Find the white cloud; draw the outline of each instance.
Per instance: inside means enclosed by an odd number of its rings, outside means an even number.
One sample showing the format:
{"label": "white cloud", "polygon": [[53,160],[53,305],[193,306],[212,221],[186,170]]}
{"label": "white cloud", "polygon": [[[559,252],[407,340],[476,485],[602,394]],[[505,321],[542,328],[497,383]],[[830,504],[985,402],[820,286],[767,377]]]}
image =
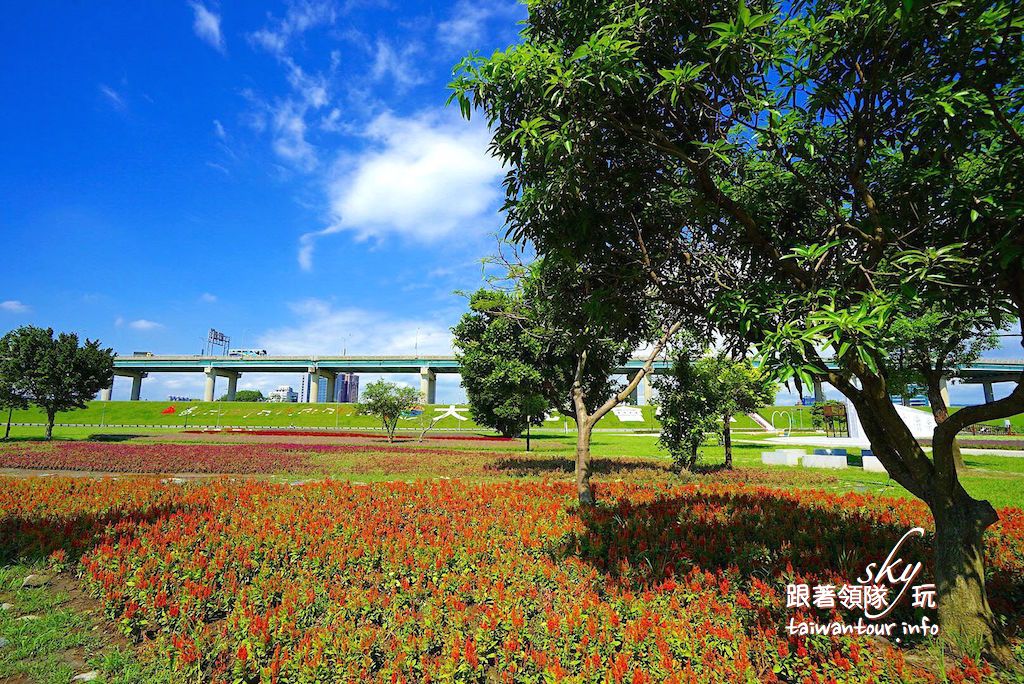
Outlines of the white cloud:
{"label": "white cloud", "polygon": [[122,95],[111,87],[105,84],[99,84],[98,88],[101,94],[105,96],[110,104],[116,109],[122,111],[127,107],[126,103]]}
{"label": "white cloud", "polygon": [[304,234],[300,239],[299,262],[303,270],[311,268],[315,243],[320,237],[344,231],[354,232],[358,239],[377,238],[393,235],[420,242],[434,242],[457,233],[480,233],[486,227],[492,227],[495,217],[490,215],[499,197],[499,179],[503,173],[500,162],[488,153],[489,133],[482,124],[465,122],[452,113],[428,113],[406,118],[383,114],[374,119],[362,133],[372,144],[363,154],[339,160],[329,180],[330,225],[322,230]]}
{"label": "white cloud", "polygon": [[215,303],[218,299],[216,295],[209,293],[204,293],[200,295],[200,301],[204,303]]}
{"label": "white cloud", "polygon": [[269,25],[249,35],[253,44],[273,54],[282,55],[292,39],[317,26],[333,24],[337,15],[335,4],[329,0],[304,0],[291,3],[283,19],[271,19]]}
{"label": "white cloud", "polygon": [[486,37],[486,24],[489,19],[499,17],[505,19],[517,16],[521,10],[515,3],[483,3],[460,0],[454,6],[451,16],[446,20],[439,23],[437,27],[437,37],[439,42],[449,49],[467,51],[479,48]]}
{"label": "white cloud", "polygon": [[0,302],[0,310],[11,313],[26,313],[31,310],[29,306],[18,300],[7,300]]}
{"label": "white cloud", "polygon": [[196,36],[221,53],[225,53],[225,43],[221,29],[221,17],[198,2],[191,2],[194,13],[193,29]]}
{"label": "white cloud", "polygon": [[213,123],[214,133],[217,138],[224,141],[227,137],[226,131],[222,123],[218,120],[214,118]]}
{"label": "white cloud", "polygon": [[435,318],[421,320],[393,318],[383,314],[356,308],[335,308],[327,302],[316,299],[308,299],[292,304],[291,308],[298,320],[295,325],[268,330],[258,337],[258,346],[267,349],[270,354],[294,355],[309,354],[340,354],[343,350],[349,354],[397,355],[418,352],[445,354],[451,354],[451,334],[448,326],[441,323]]}
{"label": "white cloud", "polygon": [[133,321],[128,324],[131,328],[141,331],[152,331],[163,327],[163,324],[145,319],[139,319]]}
{"label": "white cloud", "polygon": [[285,100],[277,105],[272,113],[273,139],[272,146],[275,153],[283,159],[305,170],[312,170],[317,164],[317,157],[314,147],[307,141],[306,136],[307,127],[305,119],[306,107],[291,100]]}
{"label": "white cloud", "polygon": [[425,81],[417,66],[417,55],[420,51],[417,45],[411,43],[400,49],[396,49],[387,41],[379,38],[376,44],[373,63],[370,70],[372,78],[379,81],[387,77],[391,77],[400,92]]}

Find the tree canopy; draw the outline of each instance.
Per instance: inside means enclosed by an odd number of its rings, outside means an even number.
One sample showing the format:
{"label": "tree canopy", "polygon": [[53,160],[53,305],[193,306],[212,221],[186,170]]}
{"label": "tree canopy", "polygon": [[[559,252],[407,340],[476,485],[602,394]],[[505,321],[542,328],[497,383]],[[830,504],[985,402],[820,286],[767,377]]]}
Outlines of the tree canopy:
{"label": "tree canopy", "polygon": [[393,442],[398,420],[402,414],[413,408],[419,402],[419,393],[412,387],[382,380],[367,384],[362,393],[362,401],[357,406],[357,412],[366,415],[373,415],[380,419],[389,442]]}
{"label": "tree canopy", "polygon": [[[250,390],[245,389],[236,391],[233,401],[240,402],[260,402],[264,401],[264,396],[260,390]],[[228,394],[220,396],[219,401],[228,401]]]}
{"label": "tree canopy", "polygon": [[529,424],[541,425],[550,405],[543,391],[545,382],[541,365],[543,341],[531,333],[531,325],[523,325],[516,313],[522,313],[521,297],[499,290],[482,289],[472,295],[469,304],[470,309],[452,330],[461,370],[462,383],[476,422],[496,430],[506,437],[518,437]]}
{"label": "tree canopy", "polygon": [[98,340],[86,340],[81,346],[76,333],[61,333],[54,338],[54,331],[33,326],[24,326],[7,333],[0,340],[0,377],[4,378],[9,392],[45,410],[47,417],[46,438],[51,439],[56,413],[84,407],[102,389],[109,387],[113,379],[113,350],[101,347]]}
{"label": "tree canopy", "polygon": [[[929,505],[936,522],[936,568],[940,622],[950,639],[979,642],[1004,663],[1010,661],[985,594],[981,533],[998,518],[990,504],[971,498],[955,475],[954,437],[967,425],[1024,411],[1024,386],[996,402],[963,408],[936,427],[931,456],[922,449],[892,406],[886,356],[895,323],[919,318],[944,300],[998,322],[1024,314],[1024,237],[1020,185],[1024,169],[1022,99],[1024,18],[1011,0],[896,2],[884,0],[814,0],[802,3],[671,0],[590,2],[530,0],[522,43],[490,57],[464,60],[452,86],[465,116],[479,107],[494,131],[493,150],[508,165],[506,209],[512,238],[531,242],[542,257],[588,254],[590,276],[673,307],[704,313],[725,337],[755,348],[765,366],[805,384],[822,376],[853,402],[876,454],[893,478]],[[605,320],[614,320],[626,303],[612,296],[601,303]]]}

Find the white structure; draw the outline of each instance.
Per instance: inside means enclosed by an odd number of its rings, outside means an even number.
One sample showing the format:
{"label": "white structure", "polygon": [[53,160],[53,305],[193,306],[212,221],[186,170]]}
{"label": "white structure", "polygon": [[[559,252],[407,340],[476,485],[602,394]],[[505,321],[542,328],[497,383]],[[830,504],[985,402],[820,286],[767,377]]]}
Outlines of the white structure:
{"label": "white structure", "polygon": [[298,401],[298,393],[293,390],[291,386],[283,385],[278,387],[274,390],[269,392],[265,401],[271,402],[286,403],[294,403]]}
{"label": "white structure", "polygon": [[800,460],[806,456],[806,452],[801,449],[782,449],[780,450],[762,452],[761,457],[762,464],[770,465],[795,466],[800,466]]}
{"label": "white structure", "polygon": [[888,473],[879,459],[872,455],[862,455],[863,470],[867,472],[871,472]]}
{"label": "white structure", "polygon": [[844,469],[848,467],[847,462],[847,456],[845,452],[840,454],[825,453],[821,454],[817,453],[804,456],[803,461],[804,467],[811,468]]}
{"label": "white structure", "polygon": [[[911,434],[916,438],[932,438],[936,424],[934,417],[929,411],[923,411],[915,408],[899,405],[894,406],[900,417],[910,430]],[[847,399],[846,404],[847,420],[850,438],[859,444],[868,445],[869,441],[864,432],[855,408],[851,402]]]}

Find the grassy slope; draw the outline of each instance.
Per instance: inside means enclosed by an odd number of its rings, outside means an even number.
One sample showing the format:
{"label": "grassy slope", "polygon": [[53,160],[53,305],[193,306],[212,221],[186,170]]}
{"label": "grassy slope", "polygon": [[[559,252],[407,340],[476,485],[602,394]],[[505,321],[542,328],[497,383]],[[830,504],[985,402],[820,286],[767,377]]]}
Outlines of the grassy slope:
{"label": "grassy slope", "polygon": [[[357,415],[353,404],[290,404],[223,402],[161,402],[93,401],[84,409],[61,413],[57,417],[57,423],[112,426],[123,425],[146,425],[174,427],[217,426],[248,426],[348,428],[379,428],[379,421],[371,416]],[[779,414],[792,414],[794,427],[810,427],[810,411],[804,407],[771,407],[760,411],[769,422],[775,413],[775,424],[780,428],[789,426],[789,420]],[[654,406],[642,406],[643,422],[622,421],[612,412],[600,422],[599,429],[657,429]],[[400,420],[399,428],[423,429],[433,417],[447,410],[447,405],[426,406],[423,415]],[[467,407],[461,407],[460,414],[470,419],[461,421],[453,417],[446,417],[437,424],[436,429],[479,430]],[[34,407],[13,413],[13,423],[43,423],[47,419],[42,411]],[[732,425],[736,430],[761,430],[747,415],[737,415]],[[545,422],[542,430],[556,431],[572,427],[572,420],[560,419]],[[161,412],[173,405],[177,412],[165,415]]]}

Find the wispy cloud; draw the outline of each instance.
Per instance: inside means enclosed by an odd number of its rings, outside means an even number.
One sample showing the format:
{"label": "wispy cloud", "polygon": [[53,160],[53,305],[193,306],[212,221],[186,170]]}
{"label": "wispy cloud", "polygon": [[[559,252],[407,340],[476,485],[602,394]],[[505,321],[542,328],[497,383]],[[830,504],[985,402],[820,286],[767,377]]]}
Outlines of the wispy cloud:
{"label": "wispy cloud", "polygon": [[145,319],[138,319],[130,322],[128,325],[133,329],[141,331],[150,331],[162,328],[164,326],[160,323]]}
{"label": "wispy cloud", "polygon": [[216,295],[206,292],[205,292],[199,296],[200,302],[207,303],[214,303],[218,301],[218,297]]}
{"label": "wispy cloud", "polygon": [[487,152],[489,135],[483,124],[469,124],[447,112],[443,114],[427,113],[407,118],[384,114],[373,120],[363,132],[370,145],[362,154],[338,160],[328,184],[331,224],[324,229],[304,234],[300,239],[298,259],[301,268],[311,270],[317,239],[346,230],[354,233],[358,239],[379,238],[392,235],[418,242],[434,242],[456,233],[479,234],[494,226],[493,209],[499,197],[499,180],[503,172],[500,162]]}
{"label": "wispy cloud", "polygon": [[414,43],[407,44],[401,48],[396,48],[385,39],[378,39],[376,43],[373,62],[370,71],[372,78],[378,81],[390,78],[401,92],[413,86],[423,83],[425,79],[417,65],[417,57],[421,51],[420,47]]}
{"label": "wispy cloud", "polygon": [[290,307],[297,320],[293,325],[270,329],[258,337],[258,345],[273,354],[339,354],[343,349],[350,354],[372,353],[377,354],[410,354],[416,351],[430,353],[451,353],[451,334],[448,326],[434,318],[420,320],[395,318],[382,313],[356,308],[336,308],[329,303],[318,299],[307,299],[293,303]]}
{"label": "wispy cloud", "polygon": [[227,139],[227,134],[225,128],[222,123],[217,119],[213,119],[213,126],[214,134],[218,139],[223,141]]}
{"label": "wispy cloud", "polygon": [[225,53],[226,47],[221,28],[221,16],[212,11],[199,2],[190,2],[194,12],[193,30],[196,36],[221,53]]}
{"label": "wispy cloud", "polygon": [[30,312],[31,308],[29,306],[18,300],[7,300],[3,301],[0,301],[0,310],[10,313],[15,313],[17,314]]}
{"label": "wispy cloud", "polygon": [[120,111],[125,111],[127,104],[123,96],[116,90],[110,86],[102,83],[98,86],[100,92],[114,108]]}
{"label": "wispy cloud", "polygon": [[479,48],[486,37],[487,22],[495,17],[506,21],[521,14],[522,8],[515,2],[495,2],[485,3],[460,0],[454,6],[449,18],[439,23],[436,30],[437,38],[441,45],[453,51],[468,51]]}
{"label": "wispy cloud", "polygon": [[291,3],[283,18],[270,17],[267,26],[250,34],[249,38],[253,44],[273,54],[280,55],[284,54],[290,42],[315,26],[333,24],[338,13],[335,3],[328,0],[304,0]]}

